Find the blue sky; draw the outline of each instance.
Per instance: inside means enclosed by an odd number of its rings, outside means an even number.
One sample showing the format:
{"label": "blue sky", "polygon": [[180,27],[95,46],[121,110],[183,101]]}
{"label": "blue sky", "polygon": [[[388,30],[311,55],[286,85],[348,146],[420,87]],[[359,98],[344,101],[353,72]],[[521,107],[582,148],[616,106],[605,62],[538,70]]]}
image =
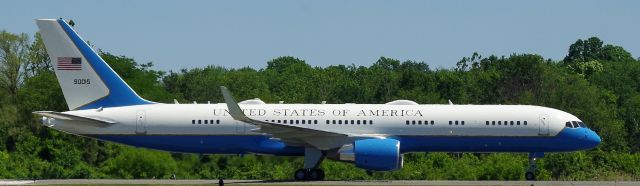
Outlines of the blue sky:
{"label": "blue sky", "polygon": [[477,52],[483,55],[508,55],[514,53],[533,53],[557,60],[565,56],[569,45],[579,39],[597,36],[607,43],[622,46],[636,58],[640,55],[640,1],[558,1],[554,0],[528,1],[301,1],[155,1],[148,0],[82,1],[42,1],[17,0],[3,2],[0,8],[0,29],[15,33],[23,32],[33,34],[37,29],[33,19],[42,18],[60,18],[72,19],[77,23],[76,28],[80,35],[98,48],[116,54],[132,57],[139,62],[154,62],[156,69],[169,71],[211,65],[234,68],[248,66],[262,69],[268,60],[281,56],[289,55],[303,59],[313,66],[324,66],[344,64],[369,65],[381,56],[405,60],[425,61],[433,68],[451,68],[461,58]]}

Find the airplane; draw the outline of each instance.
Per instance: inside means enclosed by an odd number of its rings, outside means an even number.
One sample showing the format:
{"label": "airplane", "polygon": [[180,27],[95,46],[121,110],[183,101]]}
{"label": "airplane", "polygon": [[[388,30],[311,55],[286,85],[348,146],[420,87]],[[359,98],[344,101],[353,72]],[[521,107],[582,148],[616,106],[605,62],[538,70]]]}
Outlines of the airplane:
{"label": "airplane", "polygon": [[139,147],[173,152],[207,154],[264,154],[280,156],[304,156],[304,165],[293,173],[294,180],[323,180],[326,174],[318,167],[325,158],[353,164],[357,167],[369,171],[391,171],[403,168],[403,154],[415,152],[467,152],[482,153],[501,152],[528,153],[529,163],[525,176],[526,180],[536,180],[536,159],[544,157],[544,153],[577,151],[595,148],[601,141],[600,137],[578,118],[570,113],[547,107],[528,105],[472,105],[440,104],[421,104],[408,100],[397,100],[382,104],[286,104],[282,103],[268,104],[258,98],[237,102],[227,87],[220,87],[225,103],[201,104],[157,103],[141,98],[76,32],[64,19],[36,19],[40,32],[70,111],[36,111],[32,113],[42,116],[41,123],[45,126],[71,134]]}

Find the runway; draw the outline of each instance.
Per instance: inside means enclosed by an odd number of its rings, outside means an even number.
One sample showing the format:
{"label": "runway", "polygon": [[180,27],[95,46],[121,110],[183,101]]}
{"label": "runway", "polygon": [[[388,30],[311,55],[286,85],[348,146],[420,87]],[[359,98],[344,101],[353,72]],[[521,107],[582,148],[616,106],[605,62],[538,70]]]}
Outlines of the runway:
{"label": "runway", "polygon": [[[417,185],[440,186],[470,186],[474,185],[489,186],[555,186],[572,186],[577,185],[586,186],[595,185],[623,186],[640,185],[640,182],[626,181],[440,181],[418,180],[372,180],[350,181],[309,181],[305,182],[291,181],[274,181],[252,180],[224,180],[224,185]],[[205,185],[218,184],[219,180],[167,180],[151,179],[135,180],[113,179],[62,179],[60,180],[0,180],[0,185],[88,185],[97,184],[120,185]]]}

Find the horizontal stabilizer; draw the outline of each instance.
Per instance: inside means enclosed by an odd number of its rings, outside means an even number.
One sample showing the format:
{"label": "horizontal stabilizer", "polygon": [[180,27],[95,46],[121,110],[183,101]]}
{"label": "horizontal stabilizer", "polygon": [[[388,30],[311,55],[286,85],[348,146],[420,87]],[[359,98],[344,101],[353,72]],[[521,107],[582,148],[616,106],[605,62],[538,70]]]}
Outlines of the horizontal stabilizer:
{"label": "horizontal stabilizer", "polygon": [[35,111],[34,114],[37,114],[46,117],[63,120],[72,121],[78,121],[88,124],[86,125],[90,125],[98,127],[106,127],[117,123],[116,121],[112,121],[98,118],[94,118],[90,117],[73,115],[65,113],[60,112],[48,111]]}

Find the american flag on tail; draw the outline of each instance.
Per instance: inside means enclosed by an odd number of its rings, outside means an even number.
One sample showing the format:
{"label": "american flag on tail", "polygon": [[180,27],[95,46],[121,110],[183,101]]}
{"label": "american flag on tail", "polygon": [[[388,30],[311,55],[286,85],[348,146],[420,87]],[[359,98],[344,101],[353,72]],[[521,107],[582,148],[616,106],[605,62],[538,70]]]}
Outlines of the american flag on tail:
{"label": "american flag on tail", "polygon": [[82,60],[81,58],[71,57],[58,57],[57,62],[57,69],[60,70],[82,70]]}

